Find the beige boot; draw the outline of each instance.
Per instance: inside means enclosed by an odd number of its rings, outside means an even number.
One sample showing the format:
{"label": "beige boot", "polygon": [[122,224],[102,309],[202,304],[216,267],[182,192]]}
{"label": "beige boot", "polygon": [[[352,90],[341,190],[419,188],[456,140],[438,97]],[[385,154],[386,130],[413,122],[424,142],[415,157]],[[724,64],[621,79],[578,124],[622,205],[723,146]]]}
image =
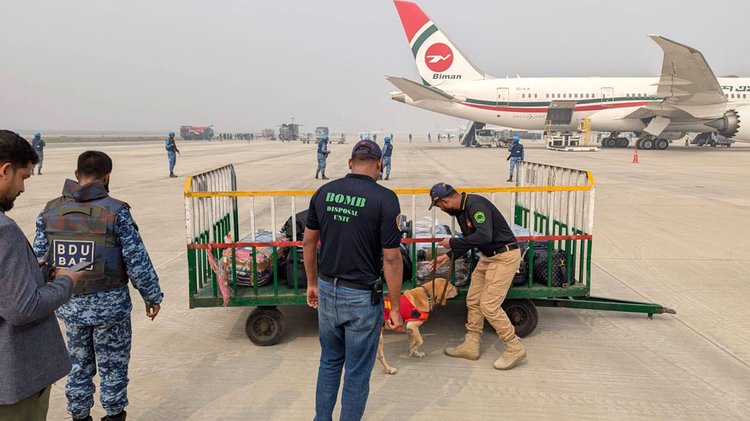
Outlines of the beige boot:
{"label": "beige boot", "polygon": [[500,370],[507,370],[512,368],[519,362],[526,357],[527,354],[518,337],[515,337],[511,340],[505,342],[506,347],[502,354],[493,364],[494,368]]}
{"label": "beige boot", "polygon": [[464,341],[458,346],[454,348],[445,348],[445,354],[452,357],[467,358],[465,359],[475,360],[479,359],[480,351],[479,352],[480,344],[480,334],[475,332],[467,332]]}

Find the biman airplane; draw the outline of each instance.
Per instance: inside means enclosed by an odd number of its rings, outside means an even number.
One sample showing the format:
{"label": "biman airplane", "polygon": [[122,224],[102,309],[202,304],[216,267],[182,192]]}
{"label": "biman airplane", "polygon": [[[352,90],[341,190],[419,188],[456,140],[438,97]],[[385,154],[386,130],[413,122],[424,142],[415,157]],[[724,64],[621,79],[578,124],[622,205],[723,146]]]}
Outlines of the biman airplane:
{"label": "biman airplane", "polygon": [[601,141],[604,147],[628,147],[628,138],[618,136],[622,132],[633,132],[638,135],[636,146],[641,149],[667,149],[671,140],[680,139],[687,133],[697,133],[705,139],[716,134],[750,143],[750,124],[742,124],[744,118],[750,122],[750,78],[727,77],[717,78],[699,51],[657,35],[649,35],[662,49],[664,54],[661,75],[657,77],[495,78],[477,69],[415,3],[396,0],[395,4],[403,26],[421,78],[421,83],[398,77],[386,78],[401,91],[392,93],[392,99],[427,110],[474,121],[477,128],[490,124],[528,130],[576,130],[583,119],[590,119],[591,130],[611,133]]}

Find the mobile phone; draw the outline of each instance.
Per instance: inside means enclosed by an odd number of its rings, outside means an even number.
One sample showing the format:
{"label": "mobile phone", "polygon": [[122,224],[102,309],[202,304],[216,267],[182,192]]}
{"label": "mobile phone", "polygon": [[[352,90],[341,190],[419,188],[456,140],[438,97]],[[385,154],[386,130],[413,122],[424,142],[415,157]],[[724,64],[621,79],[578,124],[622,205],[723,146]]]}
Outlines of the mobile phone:
{"label": "mobile phone", "polygon": [[82,261],[71,267],[70,267],[66,269],[72,272],[77,272],[85,270],[90,268],[93,266],[93,262],[88,262]]}

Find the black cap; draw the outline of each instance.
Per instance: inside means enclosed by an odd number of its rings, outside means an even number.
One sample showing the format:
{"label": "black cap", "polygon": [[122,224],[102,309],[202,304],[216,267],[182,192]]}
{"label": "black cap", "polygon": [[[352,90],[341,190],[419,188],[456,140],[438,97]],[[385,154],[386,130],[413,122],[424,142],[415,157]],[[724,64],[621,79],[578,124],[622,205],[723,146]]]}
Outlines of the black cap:
{"label": "black cap", "polygon": [[444,183],[438,183],[433,186],[430,191],[431,203],[428,210],[431,210],[435,205],[438,200],[442,198],[450,195],[456,191],[451,185]]}
{"label": "black cap", "polygon": [[378,144],[372,141],[366,140],[361,140],[355,144],[352,150],[352,156],[363,155],[369,155],[374,156],[378,158],[382,158],[382,152]]}

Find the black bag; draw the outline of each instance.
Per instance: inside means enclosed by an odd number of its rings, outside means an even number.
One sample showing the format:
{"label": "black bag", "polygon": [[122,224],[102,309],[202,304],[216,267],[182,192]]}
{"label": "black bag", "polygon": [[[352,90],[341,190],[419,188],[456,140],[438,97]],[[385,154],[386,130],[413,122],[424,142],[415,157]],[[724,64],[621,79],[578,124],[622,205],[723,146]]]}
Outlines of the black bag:
{"label": "black bag", "polygon": [[403,265],[403,277],[402,282],[410,281],[412,277],[413,271],[412,264],[412,260],[409,252],[409,248],[406,244],[401,244],[400,249],[402,257]]}
{"label": "black bag", "polygon": [[[529,253],[533,253],[536,251],[544,251],[546,254],[547,246],[547,241],[534,241],[532,251],[529,251],[528,242],[523,241],[518,243],[521,254],[521,263],[518,271],[514,276],[512,282],[512,286],[528,285],[529,256]],[[534,269],[535,273],[535,279],[536,277],[536,269]],[[535,262],[535,267],[536,265],[536,259]]]}
{"label": "black bag", "polygon": [[[573,276],[573,268],[571,268],[571,276],[568,280],[567,273],[567,256],[565,251],[560,249],[556,249],[549,253],[546,246],[542,248],[534,248],[534,281],[542,284],[547,285],[548,281],[548,254],[552,260],[552,276],[551,287],[565,287],[574,285],[576,281]],[[576,259],[571,259],[572,263]]]}
{"label": "black bag", "polygon": [[306,221],[308,210],[303,211],[299,212],[295,215],[296,229],[296,238],[292,239],[292,217],[288,218],[281,230],[290,241],[303,241],[304,233],[306,225]]}
{"label": "black bag", "polygon": [[[297,247],[297,265],[296,263],[297,271],[298,289],[305,289],[307,285],[307,278],[304,266],[303,253],[302,247]],[[285,272],[286,284],[288,288],[293,289],[294,287],[294,256],[293,249],[291,249],[285,262]]]}

